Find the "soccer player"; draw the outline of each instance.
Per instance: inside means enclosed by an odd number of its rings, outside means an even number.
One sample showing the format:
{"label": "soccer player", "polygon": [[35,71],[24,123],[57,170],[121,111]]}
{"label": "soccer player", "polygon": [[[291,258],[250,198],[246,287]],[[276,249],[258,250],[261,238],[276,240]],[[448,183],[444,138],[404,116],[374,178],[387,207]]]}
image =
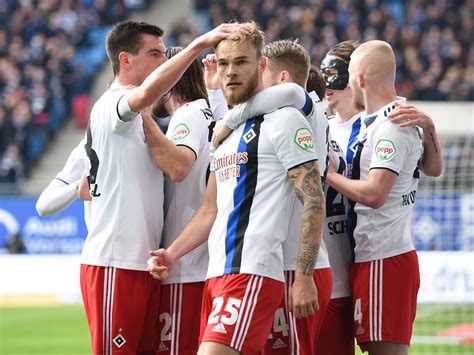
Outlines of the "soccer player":
{"label": "soccer player", "polygon": [[[207,95],[203,77],[202,63],[195,59],[178,82],[163,99],[164,109],[172,116],[165,136],[154,122],[149,111],[141,111],[148,145],[155,160],[165,174],[165,215],[162,242],[163,247],[168,248],[186,225],[203,201],[209,164],[210,128],[213,118],[207,102]],[[208,262],[207,244],[205,243],[178,260],[169,276],[162,284],[159,316],[160,326],[160,341],[158,354],[196,354],[198,349],[201,303]],[[166,49],[166,57],[170,59],[182,50],[179,46]]]}
{"label": "soccer player", "polygon": [[138,113],[152,104],[170,90],[190,64],[204,48],[211,46],[226,37],[236,24],[224,24],[194,40],[188,47],[167,62],[165,56],[165,49],[161,36],[163,32],[159,27],[138,21],[124,21],[115,25],[109,33],[106,40],[107,53],[112,64],[115,79],[111,86],[93,106],[87,130],[85,148],[88,158],[88,180],[91,202],[89,231],[81,257],[81,289],[91,335],[93,353],[155,353],[158,345],[157,320],[160,295],[160,283],[148,275],[145,263],[150,249],[155,249],[159,246],[163,221],[163,174],[152,158],[146,145],[142,119]]}
{"label": "soccer player", "polygon": [[357,148],[352,169],[352,180],[330,170],[327,183],[356,203],[354,210],[356,221],[353,236],[355,243],[355,260],[351,273],[355,334],[361,348],[372,354],[407,354],[416,310],[416,301],[419,284],[419,271],[417,257],[407,225],[414,202],[419,178],[417,164],[422,152],[422,141],[415,127],[405,129],[391,123],[386,116],[394,109],[397,98],[394,85],[396,68],[393,50],[388,43],[381,41],[368,41],[353,51],[349,65],[349,82],[355,106],[360,110],[365,109],[365,131]]}
{"label": "soccer player", "polygon": [[[290,295],[290,306],[297,318],[310,316],[318,309],[317,294],[312,275],[319,248],[324,217],[324,202],[316,157],[312,144],[313,139],[310,125],[295,108],[284,108],[265,115],[249,119],[232,133],[227,140],[216,149],[204,202],[183,232],[167,250],[154,251],[148,263],[150,272],[157,278],[166,278],[175,260],[206,240],[210,229],[209,242],[210,260],[203,303],[200,354],[223,354],[254,353],[263,349],[273,323],[274,315],[283,297],[284,283],[282,252],[281,245],[286,238],[291,207],[295,200],[291,185],[303,204],[302,224],[294,283]],[[262,73],[265,68],[265,60],[262,56],[263,36],[254,23],[247,23],[250,34],[238,31],[216,46],[218,70],[226,99],[230,105],[236,105],[249,99],[262,90]]]}
{"label": "soccer player", "polygon": [[[220,140],[220,128],[224,124],[233,127],[238,127],[243,120],[258,114],[274,111],[280,107],[294,104],[307,114],[307,119],[312,128],[314,136],[314,143],[321,175],[321,180],[324,181],[328,157],[328,122],[324,114],[324,108],[319,96],[323,94],[324,81],[316,68],[310,85],[319,89],[319,95],[313,91],[305,95],[304,88],[306,87],[310,70],[310,58],[306,50],[298,43],[287,40],[279,40],[265,46],[264,53],[267,63],[263,76],[264,87],[269,88],[256,95],[252,100],[236,107],[224,115],[224,119],[216,130],[214,141]],[[331,274],[329,262],[324,242],[321,245],[320,251],[313,275],[318,292],[319,311],[310,317],[302,319],[295,319],[288,308],[288,293],[292,284],[296,267],[297,249],[302,208],[301,204],[295,204],[292,210],[290,225],[283,248],[286,289],[284,299],[281,306],[276,312],[273,330],[267,343],[264,352],[270,354],[284,354],[289,353],[314,354],[320,328],[331,293]],[[299,87],[300,103],[293,99],[295,88],[283,83],[296,83]]]}

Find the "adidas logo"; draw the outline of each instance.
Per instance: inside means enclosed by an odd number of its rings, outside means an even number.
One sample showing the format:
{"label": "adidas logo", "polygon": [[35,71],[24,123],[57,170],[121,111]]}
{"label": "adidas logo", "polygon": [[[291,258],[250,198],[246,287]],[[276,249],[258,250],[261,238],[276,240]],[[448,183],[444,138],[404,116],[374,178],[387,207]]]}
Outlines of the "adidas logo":
{"label": "adidas logo", "polygon": [[161,341],[158,348],[158,352],[164,352],[169,350],[167,346],[162,342]]}
{"label": "adidas logo", "polygon": [[220,333],[227,334],[227,332],[223,324],[222,323],[218,323],[217,325],[212,328],[212,332],[216,332]]}
{"label": "adidas logo", "polygon": [[361,327],[363,326],[359,324],[356,334],[359,335],[363,334],[365,331],[363,327]]}
{"label": "adidas logo", "polygon": [[280,349],[286,347],[287,347],[287,345],[284,341],[279,338],[273,343],[272,348],[273,349]]}
{"label": "adidas logo", "polygon": [[120,334],[113,339],[113,343],[119,348],[121,348],[126,342],[125,338]]}

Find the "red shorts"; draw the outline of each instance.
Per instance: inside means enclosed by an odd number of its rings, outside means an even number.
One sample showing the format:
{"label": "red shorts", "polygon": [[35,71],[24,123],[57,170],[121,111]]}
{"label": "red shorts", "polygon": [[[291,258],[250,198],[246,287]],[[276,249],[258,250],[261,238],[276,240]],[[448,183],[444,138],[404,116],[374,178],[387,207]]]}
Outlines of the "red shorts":
{"label": "red shorts", "polygon": [[80,276],[81,290],[91,336],[93,354],[128,354],[140,351],[155,351],[158,347],[158,315],[160,299],[160,282],[156,280],[146,271],[140,271],[88,265],[81,265]]}
{"label": "red shorts", "polygon": [[159,315],[160,345],[159,343],[158,354],[181,354],[185,355],[196,354],[198,350],[198,346],[202,297],[205,282],[196,282],[192,283],[169,284],[161,286],[161,301]]}
{"label": "red shorts", "polygon": [[412,333],[412,328],[416,312],[417,297],[420,281],[418,258],[415,250],[407,253],[384,259],[353,264],[351,271],[351,280],[353,291],[354,329],[358,344],[364,350],[366,342],[378,341],[389,342],[409,345]]}
{"label": "red shorts", "polygon": [[267,339],[272,325],[275,312],[281,302],[284,289],[284,283],[268,278],[256,275],[246,274],[231,274],[209,279],[206,282],[203,299],[201,318],[201,333],[200,338],[201,342],[215,342],[224,344],[244,354],[255,354],[263,348]]}
{"label": "red shorts", "polygon": [[321,355],[332,355],[337,354],[352,355],[355,353],[353,323],[352,298],[350,297],[331,299],[327,308],[322,325],[320,330],[319,337],[316,348],[316,354]]}
{"label": "red shorts", "polygon": [[262,354],[308,354],[312,355],[315,354],[315,349],[325,312],[330,299],[332,287],[332,277],[330,268],[314,269],[313,276],[317,289],[318,295],[319,311],[312,316],[304,318],[296,319],[292,314],[288,308],[288,302],[289,296],[295,275],[295,271],[285,271],[285,279],[286,283],[285,288],[284,298],[280,306],[275,313],[273,327]]}

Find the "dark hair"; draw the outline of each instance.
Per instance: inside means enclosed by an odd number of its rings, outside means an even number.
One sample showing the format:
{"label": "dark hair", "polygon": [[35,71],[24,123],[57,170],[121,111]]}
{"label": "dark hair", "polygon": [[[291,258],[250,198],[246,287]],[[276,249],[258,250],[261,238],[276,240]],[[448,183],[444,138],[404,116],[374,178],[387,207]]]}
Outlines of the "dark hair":
{"label": "dark hair", "polygon": [[327,52],[326,56],[335,56],[340,58],[347,63],[351,62],[350,61],[350,58],[355,49],[360,45],[360,43],[356,41],[352,40],[347,40],[349,41],[344,41],[337,44]]}
{"label": "dark hair", "polygon": [[263,54],[271,61],[271,66],[275,66],[280,70],[285,70],[289,72],[296,83],[304,87],[307,81],[310,65],[310,57],[306,49],[296,41],[286,40],[278,40],[266,45]]}
{"label": "dark hair", "polygon": [[120,52],[127,52],[136,55],[142,47],[142,35],[147,34],[159,37],[163,36],[163,31],[160,27],[141,21],[128,20],[117,23],[107,35],[106,40],[106,49],[108,57],[112,64],[114,75],[117,75],[120,71],[120,64],[118,56]]}
{"label": "dark hair", "polygon": [[311,65],[308,78],[306,85],[306,88],[307,92],[315,91],[319,98],[322,100],[325,94],[326,88],[326,83],[319,68],[313,65]]}
{"label": "dark hair", "polygon": [[[208,103],[208,97],[205,84],[203,66],[199,59],[195,59],[184,73],[178,82],[174,85],[170,91],[171,95],[182,103],[193,101],[199,99],[205,99]],[[165,55],[168,60],[183,50],[183,47],[170,47],[166,49]]]}

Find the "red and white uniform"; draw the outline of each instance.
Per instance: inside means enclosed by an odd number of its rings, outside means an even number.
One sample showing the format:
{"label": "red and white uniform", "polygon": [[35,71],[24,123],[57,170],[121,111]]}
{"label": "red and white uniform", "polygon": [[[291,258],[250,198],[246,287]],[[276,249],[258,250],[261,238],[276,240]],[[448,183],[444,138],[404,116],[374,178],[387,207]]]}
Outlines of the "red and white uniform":
{"label": "red and white uniform", "polygon": [[[168,139],[178,146],[184,146],[195,152],[196,158],[190,171],[183,181],[175,183],[170,178],[165,177],[165,218],[162,243],[164,248],[168,248],[184,228],[202,203],[206,186],[206,175],[209,164],[209,125],[212,121],[212,115],[205,100],[200,99],[184,105],[175,111],[169,123],[167,134]],[[201,301],[208,264],[208,257],[207,242],[181,258],[175,263],[169,276],[162,284],[162,296],[160,308],[160,338],[159,353],[176,354],[191,354],[197,352],[201,309]]]}
{"label": "red and white uniform", "polygon": [[[315,92],[307,94],[301,87],[293,83],[286,83],[269,88],[259,93],[249,102],[237,106],[227,114],[225,119],[231,126],[235,126],[241,119],[255,112],[270,112],[282,106],[292,106],[298,108],[305,114],[314,134],[314,145],[323,182],[326,174],[328,159],[328,122],[324,113],[324,106]],[[295,319],[290,313],[284,300],[275,315],[275,324],[279,324],[284,321],[289,327],[289,332],[282,326],[274,327],[265,348],[265,353],[275,353],[277,348],[280,353],[297,351],[303,354],[314,354],[314,349],[324,313],[330,296],[331,284],[330,266],[324,240],[321,240],[319,255],[315,267],[314,276],[318,292],[320,310],[313,316],[306,319]],[[285,280],[292,282],[286,287],[291,287],[297,262],[299,242],[299,238],[301,231],[302,204],[297,200],[292,209],[287,237],[283,245]],[[283,315],[285,319],[281,319],[280,309],[285,309]],[[283,117],[277,117],[285,122]]]}
{"label": "red and white uniform", "polygon": [[[287,176],[288,170],[309,161],[317,160],[314,150],[312,131],[308,123],[296,109],[288,107],[248,120],[237,128],[216,150],[211,167],[217,182],[217,199],[218,213],[208,241],[210,257],[208,279],[231,274],[247,274],[263,276],[280,282],[280,292],[276,291],[274,287],[262,288],[262,295],[276,301],[270,310],[270,317],[265,317],[265,326],[270,330],[274,314],[283,294],[283,262],[282,243],[286,239],[291,209],[296,197]],[[260,350],[264,345],[260,338],[251,345],[254,351]],[[209,322],[203,340],[213,332]],[[244,347],[235,347],[239,352]]]}
{"label": "red and white uniform", "polygon": [[[365,118],[366,130],[355,158],[352,178],[367,180],[370,169],[387,169],[398,175],[383,207],[375,209],[356,203],[355,210],[356,226],[354,231],[355,249],[355,263],[353,273],[354,326],[359,344],[363,344],[369,341],[382,341],[409,344],[415,312],[416,299],[419,283],[419,275],[418,264],[411,237],[408,222],[415,199],[418,184],[417,165],[422,153],[422,141],[416,127],[401,128],[388,120],[387,115],[395,107],[393,102],[388,104],[375,113]],[[391,287],[398,284],[401,287]]]}
{"label": "red and white uniform", "polygon": [[[88,156],[88,169],[91,194],[89,232],[83,248],[81,259],[81,286],[93,342],[93,352],[127,351],[131,352],[156,350],[158,344],[151,344],[149,340],[143,340],[142,336],[157,332],[156,323],[136,323],[137,317],[144,319],[149,312],[158,312],[159,290],[159,283],[148,274],[146,262],[149,256],[148,252],[159,247],[163,222],[163,174],[152,158],[146,145],[141,117],[137,115],[129,120],[123,120],[117,112],[124,112],[118,105],[127,105],[126,114],[131,113],[126,100],[127,89],[114,82],[109,90],[105,92],[92,108],[86,139],[85,149]],[[123,278],[128,283],[120,282]],[[143,324],[143,328],[136,325]]]}
{"label": "red and white uniform", "polygon": [[[331,298],[325,312],[315,353],[322,355],[345,354],[349,355],[354,353],[354,339],[352,302],[349,275],[350,266],[352,261],[352,250],[348,236],[347,215],[348,202],[345,196],[329,186],[325,186],[326,206],[326,218],[323,238],[327,247],[332,275],[332,289]],[[332,157],[332,161],[337,164],[333,167],[336,172],[345,176],[347,175],[345,159],[342,150],[335,140],[331,140],[329,151]],[[334,334],[339,334],[336,340]]]}

